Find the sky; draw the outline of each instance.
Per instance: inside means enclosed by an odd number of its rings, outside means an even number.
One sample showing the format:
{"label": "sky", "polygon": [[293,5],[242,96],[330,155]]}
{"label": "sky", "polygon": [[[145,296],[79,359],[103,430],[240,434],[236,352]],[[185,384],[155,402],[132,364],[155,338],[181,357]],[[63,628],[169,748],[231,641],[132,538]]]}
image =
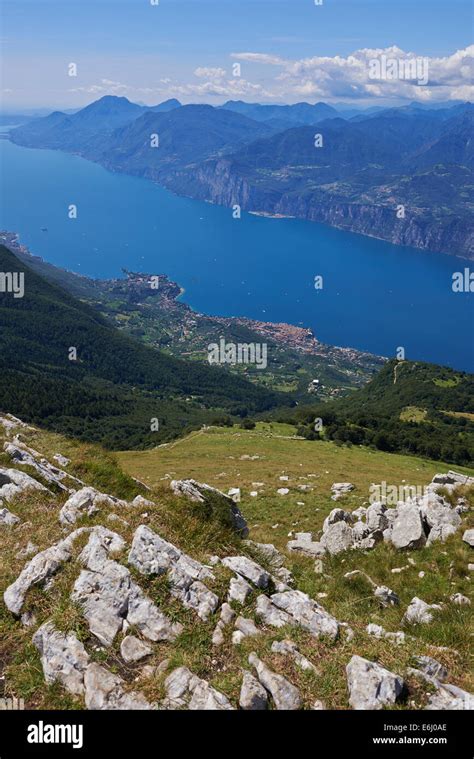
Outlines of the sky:
{"label": "sky", "polygon": [[[205,102],[215,105],[233,99],[267,103],[324,102],[361,106],[395,104],[417,100],[426,103],[445,100],[473,100],[473,3],[469,0],[321,0],[276,0],[75,0],[73,0],[2,0],[1,22],[2,50],[2,110],[11,112],[39,108],[78,108],[104,95],[122,95],[136,102],[154,104],[175,96],[184,103]],[[391,76],[372,67],[383,58],[391,68]],[[419,62],[416,77],[404,67],[406,61]],[[76,76],[69,76],[71,62],[76,66]]]}

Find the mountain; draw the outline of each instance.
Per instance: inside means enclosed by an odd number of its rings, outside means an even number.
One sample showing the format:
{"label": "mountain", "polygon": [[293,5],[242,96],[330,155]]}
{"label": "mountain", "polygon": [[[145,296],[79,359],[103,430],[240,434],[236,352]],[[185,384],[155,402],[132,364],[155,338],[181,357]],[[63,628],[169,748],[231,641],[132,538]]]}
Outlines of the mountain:
{"label": "mountain", "polygon": [[247,116],[257,121],[272,121],[275,123],[286,124],[287,128],[292,125],[314,124],[325,119],[341,117],[336,109],[324,103],[320,102],[313,105],[303,102],[292,105],[265,105],[249,103],[242,101],[227,101],[221,108],[231,110]]}
{"label": "mountain", "polygon": [[174,98],[171,98],[155,106],[145,106],[149,111],[158,112],[165,112],[181,107],[180,101]]}
{"label": "mountain", "polygon": [[104,136],[115,130],[132,122],[147,112],[164,113],[180,106],[179,101],[172,99],[152,107],[142,106],[131,102],[125,97],[105,96],[74,113],[54,112],[43,118],[35,119],[27,124],[12,131],[12,140],[25,145],[77,151],[91,143],[91,138],[99,134]]}
{"label": "mountain", "polygon": [[[276,404],[291,402],[285,396],[270,392],[219,368],[179,360],[137,342],[114,328],[95,310],[37,274],[5,247],[0,245],[0,272],[23,272],[25,284],[24,297],[15,298],[12,293],[0,292],[0,390],[1,406],[23,415],[30,421],[39,421],[57,431],[70,432],[84,439],[100,440],[111,447],[132,447],[154,444],[173,437],[188,428],[199,426],[222,413],[246,414],[264,410]],[[155,418],[159,420],[159,432],[150,431],[150,422]],[[77,359],[69,360],[71,348],[77,349]]]}
{"label": "mountain", "polygon": [[[235,204],[248,211],[304,218],[400,244],[474,259],[474,224],[469,199],[474,181],[472,143],[473,105],[459,102],[448,108],[426,109],[413,106],[380,110],[348,120],[327,105],[262,106],[232,100],[220,109],[205,105],[177,106],[166,112],[140,108],[121,98],[102,99],[73,115],[54,114],[12,130],[8,137],[18,144],[67,150],[98,162],[112,170],[148,177],[177,193],[231,207]],[[310,125],[287,127],[288,119],[315,118],[317,113],[327,114],[329,108],[330,116]],[[109,129],[118,114],[127,121],[121,127]],[[323,136],[320,148],[314,143],[317,133]],[[151,145],[152,134],[160,140],[157,148]],[[405,217],[398,217],[398,206],[405,207]]]}
{"label": "mountain", "polygon": [[301,434],[315,440],[314,427],[314,418],[321,417],[323,421],[325,438],[355,445],[369,445],[384,451],[412,454],[469,466],[474,462],[474,375],[420,362],[390,360],[369,383],[346,398],[308,409],[300,409],[296,415],[302,422]]}

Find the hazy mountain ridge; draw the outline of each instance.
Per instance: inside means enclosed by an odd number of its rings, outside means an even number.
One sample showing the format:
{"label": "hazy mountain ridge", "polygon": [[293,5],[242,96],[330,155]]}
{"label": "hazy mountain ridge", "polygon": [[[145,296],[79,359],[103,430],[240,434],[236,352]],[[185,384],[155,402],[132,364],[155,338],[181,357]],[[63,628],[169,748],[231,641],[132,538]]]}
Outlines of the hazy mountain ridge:
{"label": "hazy mountain ridge", "polygon": [[[467,103],[431,110],[412,107],[389,109],[348,121],[326,104],[283,106],[263,106],[231,102],[220,108],[203,105],[176,106],[175,102],[150,109],[132,104],[125,99],[104,98],[71,116],[55,113],[11,131],[10,138],[21,145],[59,149],[77,153],[112,170],[147,177],[177,193],[231,207],[239,204],[243,210],[305,218],[403,245],[474,258],[474,228],[471,195],[474,165],[472,137],[473,106]],[[299,125],[299,118],[312,118],[311,114],[325,115],[324,120],[311,125]],[[316,134],[322,135],[322,147],[315,147]],[[399,216],[399,206],[404,206],[404,217]]]}

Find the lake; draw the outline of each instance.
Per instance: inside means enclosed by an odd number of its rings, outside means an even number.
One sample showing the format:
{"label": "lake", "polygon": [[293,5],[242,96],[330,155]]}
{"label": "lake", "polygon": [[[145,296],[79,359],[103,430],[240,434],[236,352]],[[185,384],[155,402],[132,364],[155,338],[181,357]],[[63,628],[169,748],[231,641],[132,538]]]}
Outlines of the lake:
{"label": "lake", "polygon": [[[473,328],[474,324],[473,296],[468,293],[452,293],[452,274],[469,266],[469,262],[454,257],[405,248],[302,220],[265,218],[245,213],[236,221],[231,210],[174,195],[150,181],[109,172],[100,166],[76,156],[53,151],[22,148],[0,138],[2,185],[0,229],[19,232],[21,242],[37,255],[54,264],[98,279],[122,276],[121,269],[167,275],[185,288],[184,300],[196,310],[212,315],[243,316],[264,321],[285,322],[311,327],[318,339],[326,343],[357,348],[392,357],[399,346],[405,347],[406,359],[419,359],[474,372]],[[68,218],[68,206],[77,205],[77,219]],[[315,276],[323,277],[323,289],[314,289]]]}

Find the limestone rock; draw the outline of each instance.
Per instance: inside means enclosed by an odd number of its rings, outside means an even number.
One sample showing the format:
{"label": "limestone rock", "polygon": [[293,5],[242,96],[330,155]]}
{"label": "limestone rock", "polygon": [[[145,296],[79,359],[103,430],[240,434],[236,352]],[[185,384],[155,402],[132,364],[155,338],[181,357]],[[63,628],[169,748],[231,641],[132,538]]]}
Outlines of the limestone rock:
{"label": "limestone rock", "polygon": [[395,632],[388,632],[381,626],[373,623],[369,623],[366,628],[367,633],[379,639],[386,639],[392,641],[398,645],[401,645],[405,643],[406,639],[405,633],[401,631]]}
{"label": "limestone rock", "polygon": [[22,571],[16,580],[6,590],[4,594],[4,600],[7,607],[13,614],[19,615],[29,588],[33,585],[41,584],[56,573],[63,563],[71,559],[74,541],[80,534],[90,531],[86,528],[81,528],[71,533],[68,537],[35,555]]}
{"label": "limestone rock", "polygon": [[271,595],[271,603],[279,609],[285,612],[293,619],[294,623],[302,627],[316,637],[327,636],[333,639],[337,639],[339,632],[339,626],[337,620],[315,601],[306,594],[297,590],[292,590],[285,592]]}
{"label": "limestone rock", "polygon": [[282,627],[288,624],[295,624],[294,620],[290,615],[276,607],[268,597],[264,595],[260,595],[257,599],[256,610],[256,614],[261,618],[264,623],[273,627]]}
{"label": "limestone rock", "polygon": [[300,709],[302,703],[300,694],[297,688],[284,677],[275,673],[257,657],[256,653],[251,653],[249,657],[249,663],[255,667],[259,681],[267,691],[271,694],[277,710],[296,710]]}
{"label": "limestone rock", "polygon": [[223,558],[222,562],[225,566],[254,584],[258,588],[264,589],[267,588],[270,580],[270,574],[254,561],[244,556],[231,556]]}
{"label": "limestone rock", "polygon": [[81,516],[90,516],[99,511],[101,506],[111,506],[120,505],[125,506],[126,502],[109,495],[102,493],[91,487],[84,487],[72,494],[64,504],[59,513],[59,519],[62,524],[66,526],[74,524]]}
{"label": "limestone rock", "polygon": [[374,591],[374,596],[380,601],[381,605],[386,606],[398,605],[400,602],[398,595],[392,590],[386,586],[377,586]]}
{"label": "limestone rock", "polygon": [[257,679],[248,671],[244,671],[239,700],[239,705],[242,710],[266,710],[268,707],[268,697],[267,692]]}
{"label": "limestone rock", "polygon": [[39,652],[46,682],[50,685],[58,680],[70,693],[81,696],[84,692],[84,674],[89,662],[89,657],[83,645],[72,632],[64,634],[56,630],[52,622],[46,622],[38,629],[33,637],[33,643]]}
{"label": "limestone rock", "polygon": [[146,508],[155,507],[155,503],[152,501],[143,497],[142,495],[136,495],[131,502],[131,506],[138,508]]}
{"label": "limestone rock", "polygon": [[350,492],[354,489],[354,485],[350,483],[335,483],[331,486],[331,490],[334,495],[331,496],[332,500],[338,500],[344,495]]}
{"label": "limestone rock", "polygon": [[11,526],[20,522],[20,518],[11,512],[6,508],[0,508],[0,524]]}
{"label": "limestone rock", "polygon": [[394,705],[404,692],[404,683],[401,677],[392,673],[378,664],[365,659],[354,654],[346,668],[349,696],[349,702],[352,708],[358,710],[379,710],[386,706]]}
{"label": "limestone rock", "polygon": [[235,627],[236,631],[240,632],[243,637],[248,637],[260,635],[262,631],[258,629],[253,620],[239,616],[235,622]]}
{"label": "limestone rock", "polygon": [[416,505],[404,505],[403,508],[399,508],[399,514],[392,527],[390,539],[395,548],[404,549],[420,548],[424,544],[426,540],[420,511]]}
{"label": "limestone rock", "polygon": [[474,696],[468,692],[449,684],[443,684],[430,698],[425,710],[474,710]]}
{"label": "limestone rock", "polygon": [[317,672],[317,669],[313,663],[300,653],[295,643],[290,640],[285,640],[281,641],[275,641],[272,643],[271,652],[276,653],[291,657],[301,669],[308,671]]}
{"label": "limestone rock", "polygon": [[170,674],[165,681],[166,698],[162,706],[167,709],[175,709],[186,708],[190,710],[232,710],[233,708],[225,695],[221,693],[211,686],[205,681],[195,675],[186,667],[179,667]]}
{"label": "limestone rock", "polygon": [[248,582],[242,577],[239,576],[230,580],[228,596],[228,601],[236,601],[241,604],[245,604],[252,592],[252,588]]}
{"label": "limestone rock", "polygon": [[462,540],[467,543],[469,546],[474,547],[474,529],[469,529],[464,532]]}
{"label": "limestone rock", "polygon": [[0,467],[0,499],[4,499],[8,502],[17,496],[29,490],[37,490],[49,493],[48,489],[32,477],[15,469]]}
{"label": "limestone rock", "polygon": [[417,666],[420,670],[429,676],[443,682],[448,677],[448,671],[441,663],[429,656],[419,655],[415,659]]}
{"label": "limestone rock", "polygon": [[177,495],[182,495],[192,502],[197,504],[201,504],[204,516],[208,517],[216,514],[217,510],[223,511],[225,521],[228,520],[233,529],[244,537],[248,536],[248,529],[247,524],[241,512],[232,499],[217,489],[205,484],[192,479],[187,480],[171,481],[170,486],[173,492]]}
{"label": "limestone rock", "polygon": [[90,663],[86,670],[84,679],[85,691],[85,701],[87,709],[94,710],[148,710],[154,708],[143,695],[135,692],[125,692],[123,687],[125,683],[119,676],[112,673],[97,663]]}
{"label": "limestone rock", "polygon": [[456,593],[451,596],[450,597],[450,601],[455,604],[461,606],[465,606],[463,605],[470,606],[471,604],[471,600],[467,597],[459,593]]}
{"label": "limestone rock", "polygon": [[402,621],[405,623],[416,624],[426,624],[431,622],[433,618],[433,612],[441,609],[441,606],[436,604],[429,604],[417,597],[414,597],[408,606]]}
{"label": "limestone rock", "polygon": [[204,585],[203,580],[215,578],[210,569],[181,551],[172,544],[164,540],[145,525],[141,525],[136,530],[129,555],[129,562],[145,575],[161,575],[167,572],[172,594],[176,597],[188,608],[193,608],[202,619],[206,619],[216,610],[219,598]]}
{"label": "limestone rock", "polygon": [[132,662],[136,662],[152,653],[152,648],[133,635],[128,635],[121,641],[120,650],[122,657],[127,663]]}
{"label": "limestone rock", "polygon": [[293,540],[287,542],[287,549],[291,552],[299,553],[311,558],[324,556],[326,553],[326,548],[321,542],[315,541],[309,541]]}
{"label": "limestone rock", "polygon": [[350,548],[354,542],[354,535],[351,527],[348,526],[345,521],[339,521],[328,527],[321,539],[322,544],[331,555],[335,555]]}

